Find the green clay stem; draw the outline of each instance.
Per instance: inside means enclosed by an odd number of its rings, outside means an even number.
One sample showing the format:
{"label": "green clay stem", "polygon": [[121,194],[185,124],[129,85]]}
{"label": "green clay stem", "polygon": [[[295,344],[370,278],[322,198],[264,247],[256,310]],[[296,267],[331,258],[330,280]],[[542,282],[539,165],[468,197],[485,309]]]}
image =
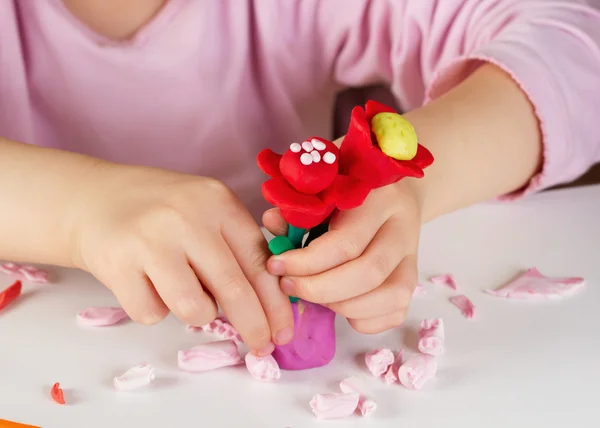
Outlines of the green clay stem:
{"label": "green clay stem", "polygon": [[[269,249],[273,255],[278,255],[290,250],[295,249],[295,246],[289,238],[285,236],[279,236],[274,238],[270,241],[268,245]],[[291,303],[296,303],[299,299],[296,297],[288,296]]]}
{"label": "green clay stem", "polygon": [[287,236],[292,243],[295,247],[296,248],[300,248],[302,247],[302,243],[306,229],[296,227],[292,225],[288,225],[288,231]]}
{"label": "green clay stem", "polygon": [[277,236],[270,241],[268,245],[269,249],[273,255],[279,255],[285,252],[290,250],[295,249],[295,247],[288,237],[282,236]]}

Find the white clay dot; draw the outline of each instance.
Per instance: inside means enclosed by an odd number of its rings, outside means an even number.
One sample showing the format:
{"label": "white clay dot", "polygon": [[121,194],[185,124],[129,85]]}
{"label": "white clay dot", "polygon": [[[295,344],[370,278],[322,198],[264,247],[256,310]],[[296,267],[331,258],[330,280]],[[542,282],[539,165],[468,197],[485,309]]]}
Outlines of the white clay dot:
{"label": "white clay dot", "polygon": [[302,143],[302,147],[305,151],[309,153],[313,150],[313,146],[310,142],[306,141]]}
{"label": "white clay dot", "polygon": [[312,156],[313,162],[317,163],[320,162],[321,158],[321,156],[318,151],[314,150],[309,154]]}
{"label": "white clay dot", "polygon": [[325,150],[326,146],[325,143],[317,139],[312,139],[311,142],[315,150]]}
{"label": "white clay dot", "polygon": [[308,153],[303,153],[300,158],[300,160],[302,164],[307,166],[312,164],[313,162],[313,157]]}
{"label": "white clay dot", "polygon": [[300,152],[302,148],[300,144],[296,143],[292,143],[290,146],[290,150],[294,153],[298,153]]}
{"label": "white clay dot", "polygon": [[323,161],[328,164],[333,164],[336,160],[336,155],[330,152],[326,152],[323,156]]}

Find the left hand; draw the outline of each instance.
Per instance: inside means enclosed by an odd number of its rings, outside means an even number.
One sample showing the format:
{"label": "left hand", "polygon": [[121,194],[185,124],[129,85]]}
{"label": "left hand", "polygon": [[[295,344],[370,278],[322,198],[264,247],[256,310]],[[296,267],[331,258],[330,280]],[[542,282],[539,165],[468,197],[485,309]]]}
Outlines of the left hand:
{"label": "left hand", "polygon": [[[372,191],[362,206],[349,211],[339,211],[334,214],[327,233],[313,241],[308,247],[289,251],[269,259],[267,266],[270,274],[282,276],[280,283],[283,293],[322,305],[347,318],[351,326],[359,332],[369,334],[379,333],[400,325],[404,322],[411,299],[418,280],[417,254],[421,221],[421,204],[412,179],[404,179],[397,183]],[[263,224],[274,235],[286,234],[287,225],[276,208],[263,214]]]}

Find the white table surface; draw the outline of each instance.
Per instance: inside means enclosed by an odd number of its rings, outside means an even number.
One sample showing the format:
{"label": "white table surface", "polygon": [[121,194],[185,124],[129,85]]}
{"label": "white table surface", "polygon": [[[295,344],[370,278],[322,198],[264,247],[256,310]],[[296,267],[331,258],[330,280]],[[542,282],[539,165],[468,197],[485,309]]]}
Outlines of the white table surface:
{"label": "white table surface", "polygon": [[[405,328],[374,336],[362,336],[350,329],[343,319],[338,319],[338,354],[328,367],[300,372],[284,372],[280,383],[264,384],[253,380],[243,366],[199,374],[188,374],[177,371],[176,352],[207,340],[204,334],[186,332],[183,324],[172,317],[152,328],[131,323],[99,329],[81,328],[75,321],[76,312],[89,306],[112,305],[117,303],[111,293],[84,272],[54,269],[59,281],[47,286],[26,285],[24,297],[0,314],[0,418],[51,428],[86,427],[274,427],[351,426],[421,428],[600,427],[598,411],[600,375],[600,186],[547,192],[517,203],[479,205],[428,223],[423,232],[420,263],[423,278],[436,273],[453,272],[461,288],[477,306],[478,318],[469,322],[446,300],[453,292],[441,286],[427,284],[428,294],[414,301]],[[439,359],[438,377],[417,393],[397,385],[389,386],[371,377],[372,397],[380,404],[377,412],[368,418],[358,416],[336,421],[317,421],[307,404],[314,393],[337,392],[337,383],[348,375],[366,373],[360,354],[377,347],[415,347],[415,328],[424,317],[442,317],[446,324],[447,353]],[[498,286],[524,269],[536,266],[545,274],[559,276],[583,276],[588,281],[584,292],[561,302],[530,302],[503,300],[481,293],[483,289]],[[112,386],[113,376],[144,360],[157,367],[157,379],[149,388],[130,393],[116,393]],[[59,380],[69,404],[61,407],[49,399],[49,387]],[[0,276],[0,289],[12,282],[8,277]]]}

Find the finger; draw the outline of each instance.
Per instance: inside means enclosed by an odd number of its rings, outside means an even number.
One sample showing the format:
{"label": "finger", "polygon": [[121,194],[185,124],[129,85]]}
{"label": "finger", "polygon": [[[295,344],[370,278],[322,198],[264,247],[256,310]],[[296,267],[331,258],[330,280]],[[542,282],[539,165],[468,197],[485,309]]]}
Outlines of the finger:
{"label": "finger", "polygon": [[348,321],[354,330],[360,333],[367,334],[377,334],[402,325],[406,317],[406,312],[400,311],[379,317],[370,319],[349,319]]}
{"label": "finger", "polygon": [[169,255],[157,259],[153,256],[148,256],[144,262],[145,269],[156,290],[169,309],[181,320],[192,326],[202,326],[217,318],[217,307],[213,299],[204,291],[200,282],[183,252],[174,249],[164,253]]}
{"label": "finger", "polygon": [[287,222],[282,218],[279,208],[273,208],[265,212],[262,217],[263,226],[274,236],[284,236],[287,234],[288,226]]}
{"label": "finger", "polygon": [[377,231],[385,221],[387,213],[378,210],[378,204],[368,203],[351,210],[336,213],[332,219],[328,232],[312,241],[309,246],[301,249],[289,251],[285,253],[271,258],[268,264],[269,271],[275,275],[304,276],[315,275],[334,268],[342,264],[355,259],[361,255]]}
{"label": "finger", "polygon": [[145,273],[141,272],[136,272],[128,278],[114,278],[105,284],[113,293],[122,307],[131,319],[142,324],[149,325],[154,325],[166,318],[169,312],[169,310],[156,291],[152,283]]}
{"label": "finger", "polygon": [[370,319],[401,311],[406,311],[411,301],[414,290],[418,279],[417,266],[417,257],[412,255],[404,257],[400,264],[385,281],[382,285],[369,293],[340,302],[328,304],[327,307],[340,315],[350,319]]}
{"label": "finger", "polygon": [[[243,215],[226,223],[223,228],[223,237],[231,249],[244,274],[253,288],[262,306],[270,327],[273,341],[279,345],[285,345],[293,339],[294,330],[292,309],[288,296],[284,294],[279,286],[279,278],[269,273],[266,268],[266,262],[270,255],[267,242],[251,216],[244,211]],[[245,239],[240,239],[241,235]]]}
{"label": "finger", "polygon": [[285,293],[314,303],[325,304],[347,300],[369,292],[380,286],[390,275],[398,265],[406,246],[402,239],[400,220],[396,219],[391,219],[383,225],[360,257],[328,271],[316,275],[303,277],[285,277],[281,279],[280,284]]}
{"label": "finger", "polygon": [[187,245],[187,252],[192,266],[202,283],[217,300],[229,320],[240,333],[245,342],[252,351],[260,355],[268,355],[274,350],[271,341],[271,331],[267,319],[257,295],[242,271],[230,249],[220,235],[206,236],[201,237],[191,245]]}

